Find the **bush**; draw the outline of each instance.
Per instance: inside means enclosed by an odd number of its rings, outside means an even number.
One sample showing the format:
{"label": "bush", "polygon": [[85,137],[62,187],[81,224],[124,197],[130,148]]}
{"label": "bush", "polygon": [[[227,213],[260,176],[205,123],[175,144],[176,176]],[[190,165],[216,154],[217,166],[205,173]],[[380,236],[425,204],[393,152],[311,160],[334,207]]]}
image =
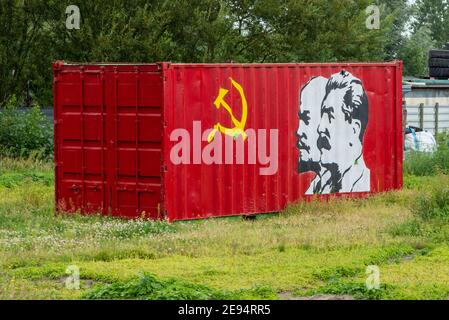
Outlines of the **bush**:
{"label": "bush", "polygon": [[438,173],[442,173],[449,174],[449,136],[446,132],[437,136],[438,147],[437,150],[433,153],[418,152],[414,151],[406,153],[404,164],[404,173],[407,174],[419,176],[425,176],[434,175]]}
{"label": "bush", "polygon": [[53,129],[51,124],[42,112],[38,106],[33,106],[28,112],[20,112],[17,108],[17,102],[14,96],[0,112],[0,155],[4,156],[23,157],[28,157],[33,156],[39,158],[46,158],[52,155],[53,149]]}

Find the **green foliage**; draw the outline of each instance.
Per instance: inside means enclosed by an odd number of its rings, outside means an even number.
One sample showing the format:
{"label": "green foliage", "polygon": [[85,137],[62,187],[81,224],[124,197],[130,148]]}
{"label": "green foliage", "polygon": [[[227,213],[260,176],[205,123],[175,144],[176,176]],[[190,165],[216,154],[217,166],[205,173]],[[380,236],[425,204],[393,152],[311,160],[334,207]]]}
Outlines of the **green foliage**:
{"label": "green foliage", "polygon": [[421,218],[426,220],[435,218],[442,219],[449,219],[449,183],[443,184],[435,184],[430,192],[419,194],[413,204],[412,209],[413,213]]}
{"label": "green foliage", "polygon": [[403,74],[410,76],[415,76],[420,77],[428,75],[428,54],[429,50],[435,47],[435,42],[432,38],[430,29],[426,26],[422,26],[413,33],[409,37],[405,38],[403,46],[399,50],[399,58],[403,60],[404,64],[403,69]]}
{"label": "green foliage", "polygon": [[411,151],[405,155],[404,167],[404,173],[417,176],[421,176],[436,175],[439,166],[434,155],[430,153],[420,152]]}
{"label": "green foliage", "polygon": [[438,173],[449,173],[449,135],[445,134],[440,134],[437,138],[438,147],[436,152],[432,153],[418,152],[413,151],[409,152],[405,155],[404,167],[404,173],[408,175],[423,176],[434,175]]}
{"label": "green foliage", "polygon": [[33,0],[5,0],[0,2],[0,106],[4,105],[11,97],[12,95],[16,94],[22,102],[25,94],[25,90],[28,80],[32,80],[37,90],[36,94],[41,98],[45,98],[47,104],[51,99],[51,78],[49,61],[52,57],[51,51],[52,47],[50,40],[48,25],[50,9],[52,5],[51,1]]}
{"label": "green foliage", "polygon": [[436,41],[436,47],[441,48],[445,43],[449,41],[449,1],[445,0],[417,0],[415,4],[415,20],[413,24],[414,30],[418,30],[422,27],[425,26],[429,27],[432,38]]}
{"label": "green foliage", "polygon": [[51,61],[58,60],[89,62],[149,62],[162,61],[185,62],[285,62],[374,61],[395,58],[408,11],[405,0],[381,0],[381,30],[367,30],[365,22],[367,16],[365,9],[373,2],[369,0],[319,0],[315,1],[301,0],[280,1],[276,0],[120,0],[102,1],[78,0],[76,4],[80,10],[81,18],[80,29],[67,30],[65,25],[67,5],[74,4],[69,0],[28,0],[9,0],[0,2],[0,95],[0,105],[4,104],[13,93],[23,100],[26,84],[31,79],[36,101],[42,105],[50,105],[52,98],[52,84]]}
{"label": "green foliage", "polygon": [[[14,93],[22,104],[25,99],[26,84],[31,84],[33,98],[41,105],[50,105],[52,100],[52,83],[51,62],[57,60],[88,62],[98,61],[111,62],[149,62],[162,61],[185,62],[304,62],[357,61],[403,59],[404,63],[404,74],[420,76],[427,75],[427,50],[433,47],[439,47],[449,40],[449,17],[448,2],[439,0],[418,0],[413,6],[406,0],[379,0],[373,3],[380,6],[381,20],[380,30],[367,30],[365,23],[367,16],[365,9],[374,2],[367,0],[318,0],[314,1],[302,0],[149,0],[121,0],[101,1],[79,0],[75,4],[80,8],[81,18],[80,29],[68,30],[65,25],[67,6],[73,4],[71,0],[6,0],[0,3],[0,106],[4,105]],[[409,21],[413,21],[411,34],[407,32]]]}
{"label": "green foliage", "polygon": [[[449,185],[447,176],[441,175],[438,180],[431,183],[425,182],[421,177],[435,175],[439,173],[447,174],[449,171],[449,136],[446,134],[441,134],[437,137],[438,143],[438,149],[434,154],[415,152],[408,154],[404,163],[404,172],[408,174],[403,181],[406,188],[415,188],[419,193],[412,205],[412,212],[422,219],[440,218],[445,219],[449,218]],[[420,230],[415,229],[416,233]]]}
{"label": "green foliage", "polygon": [[449,239],[449,226],[446,218],[428,219],[423,219],[419,216],[416,217],[403,223],[391,227],[389,231],[390,234],[395,237],[402,237],[409,236],[423,239],[423,241],[415,243],[416,247],[423,248],[420,253],[424,254],[429,251],[431,247],[433,247],[435,243],[447,243]]}
{"label": "green foliage", "polygon": [[[408,22],[413,12],[408,0],[381,0],[377,2],[381,5],[380,13],[381,11],[381,21],[387,20],[391,21],[391,27],[387,28],[387,34],[383,42],[384,59],[388,60],[397,59],[402,59],[401,51],[407,39],[404,35],[404,30],[406,30]],[[405,63],[404,68],[408,68],[408,63]]]}
{"label": "green foliage", "polygon": [[[435,176],[431,175],[425,176],[405,175],[403,180],[404,184],[404,189],[408,190],[412,190],[416,192],[428,191],[436,183],[444,183],[448,176],[440,175]],[[410,198],[407,198],[404,204],[408,206]]]}
{"label": "green foliage", "polygon": [[158,279],[155,275],[148,273],[142,273],[138,279],[128,282],[119,282],[104,286],[98,287],[86,293],[83,298],[90,299],[134,299],[157,300],[215,300],[236,299],[240,298],[238,294],[222,290],[217,290],[201,285],[191,283],[173,278],[164,280]]}
{"label": "green foliage", "polygon": [[154,300],[217,300],[256,299],[272,299],[276,298],[276,291],[272,288],[268,286],[254,286],[248,289],[234,290],[219,290],[203,285],[196,284],[174,278],[160,279],[153,274],[146,272],[142,272],[139,277],[130,281],[121,281],[110,284],[97,286],[83,295],[84,299],[131,299]]}
{"label": "green foliage", "polygon": [[381,283],[379,289],[368,289],[364,282],[351,282],[338,280],[336,281],[331,281],[324,286],[316,290],[308,292],[308,295],[326,294],[337,295],[348,295],[356,299],[373,300],[378,300],[386,297],[386,295],[391,288],[387,285]]}
{"label": "green foliage", "polygon": [[363,268],[359,267],[338,266],[340,267],[334,268],[330,268],[322,270],[313,274],[315,278],[316,278],[323,281],[334,281],[343,277],[353,277],[363,271]]}
{"label": "green foliage", "polygon": [[[124,220],[104,216],[54,215],[54,189],[52,183],[48,183],[54,169],[53,163],[28,159],[0,158],[0,269],[0,298],[13,299],[37,298],[42,299],[92,298],[161,299],[276,299],[286,297],[279,293],[297,292],[303,295],[323,294],[348,295],[363,299],[446,299],[449,294],[449,275],[447,268],[449,261],[449,224],[441,219],[424,220],[409,213],[410,200],[433,185],[443,185],[447,176],[414,177],[409,189],[373,196],[363,200],[351,201],[311,202],[291,208],[289,214],[274,215],[250,222],[239,219],[210,219],[188,223],[182,222],[171,224],[163,222]],[[364,288],[366,265],[378,265],[381,271],[381,291],[370,291]],[[64,289],[65,270],[70,264],[80,267],[81,290]],[[144,280],[135,278],[140,271],[145,271]]]}
{"label": "green foliage", "polygon": [[28,112],[21,112],[16,109],[17,102],[14,95],[5,107],[0,110],[0,155],[17,156],[43,158],[50,156],[53,151],[53,133],[51,124],[42,112],[38,106],[34,106]]}
{"label": "green foliage", "polygon": [[97,222],[87,220],[74,231],[79,235],[84,236],[96,228],[96,237],[106,239],[112,239],[123,240],[154,235],[163,233],[176,232],[176,226],[163,221],[156,221],[144,219],[139,219],[128,221],[116,218],[107,218],[99,216]]}
{"label": "green foliage", "polygon": [[424,231],[423,230],[422,224],[417,220],[410,220],[401,224],[393,226],[389,231],[392,235],[396,237],[409,235],[412,236],[422,236]]}
{"label": "green foliage", "polygon": [[231,16],[237,26],[243,47],[237,47],[237,57],[234,53],[232,58],[238,61],[271,62],[302,61],[307,62],[365,60],[379,60],[383,59],[382,43],[387,31],[391,26],[391,22],[386,18],[380,30],[367,30],[365,22],[367,16],[364,9],[372,3],[368,1],[329,1],[325,0],[313,1],[289,1],[281,2],[272,0],[250,1],[234,1],[228,1],[231,11]]}
{"label": "green foliage", "polygon": [[255,286],[249,289],[233,290],[220,290],[174,278],[161,279],[150,273],[144,272],[136,279],[129,281],[116,282],[111,284],[98,286],[87,292],[82,297],[86,299],[131,299],[154,300],[227,300],[250,299],[274,299],[276,296],[276,292],[273,288],[266,286]]}
{"label": "green foliage", "polygon": [[440,169],[444,172],[449,172],[449,132],[444,132],[446,133],[441,133],[437,135],[438,150],[435,155],[436,162],[439,164]]}
{"label": "green foliage", "polygon": [[409,19],[411,23],[412,33],[406,36],[403,40],[403,46],[398,50],[400,59],[404,60],[404,66],[403,71],[404,75],[415,76],[428,76],[428,51],[431,49],[442,48],[445,43],[449,41],[449,2],[445,0],[417,0],[412,6],[410,15],[413,19]]}
{"label": "green foliage", "polygon": [[0,186],[8,188],[16,187],[25,184],[30,181],[35,182],[39,182],[47,186],[51,186],[54,182],[54,177],[52,173],[31,172],[25,173],[20,173],[12,172],[2,173],[0,170]]}

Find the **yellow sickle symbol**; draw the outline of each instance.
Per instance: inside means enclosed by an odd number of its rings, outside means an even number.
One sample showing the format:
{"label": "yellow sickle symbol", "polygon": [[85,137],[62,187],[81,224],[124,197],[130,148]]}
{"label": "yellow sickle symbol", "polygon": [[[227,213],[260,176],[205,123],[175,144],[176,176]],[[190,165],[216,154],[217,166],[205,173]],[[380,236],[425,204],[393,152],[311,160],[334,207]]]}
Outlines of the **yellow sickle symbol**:
{"label": "yellow sickle symbol", "polygon": [[240,84],[235,81],[230,77],[231,82],[234,87],[239,93],[241,97],[242,107],[242,116],[240,121],[236,119],[231,108],[228,103],[224,99],[227,94],[228,94],[229,90],[221,88],[220,87],[218,95],[214,102],[215,107],[218,109],[222,106],[228,112],[231,117],[232,122],[235,126],[232,128],[228,128],[222,125],[218,121],[214,126],[214,128],[211,132],[208,137],[209,144],[214,138],[216,133],[219,131],[224,134],[231,136],[236,139],[240,134],[244,140],[248,137],[245,132],[244,133],[247,117],[247,101],[243,89]]}

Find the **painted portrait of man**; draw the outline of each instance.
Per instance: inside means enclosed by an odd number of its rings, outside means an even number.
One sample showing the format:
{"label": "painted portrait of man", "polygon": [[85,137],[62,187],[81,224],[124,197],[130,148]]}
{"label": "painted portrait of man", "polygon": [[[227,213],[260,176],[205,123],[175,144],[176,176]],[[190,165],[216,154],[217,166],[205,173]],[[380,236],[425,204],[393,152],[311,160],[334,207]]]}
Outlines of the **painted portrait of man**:
{"label": "painted portrait of man", "polygon": [[298,141],[297,145],[300,152],[298,164],[298,173],[313,172],[317,174],[305,194],[312,194],[317,190],[314,190],[324,174],[322,166],[320,164],[320,151],[317,146],[318,134],[318,127],[321,115],[321,105],[326,92],[326,86],[328,79],[320,76],[312,78],[300,91],[299,112],[299,126],[297,132]]}
{"label": "painted portrait of man", "polygon": [[321,154],[320,164],[331,172],[331,179],[322,186],[321,193],[366,192],[370,191],[370,170],[366,167],[363,156],[363,140],[368,122],[368,98],[360,80],[347,71],[342,71],[331,76],[326,86],[326,93],[321,108],[321,117],[318,129],[319,136],[317,144]]}
{"label": "painted portrait of man", "polygon": [[326,79],[321,77],[313,78],[302,89],[300,98],[299,127],[296,133],[298,137],[298,148],[300,152],[298,163],[298,173],[312,171],[317,174],[305,194],[321,194],[359,192],[370,192],[370,171],[365,164],[363,156],[363,140],[368,122],[368,99],[361,80],[344,70]]}

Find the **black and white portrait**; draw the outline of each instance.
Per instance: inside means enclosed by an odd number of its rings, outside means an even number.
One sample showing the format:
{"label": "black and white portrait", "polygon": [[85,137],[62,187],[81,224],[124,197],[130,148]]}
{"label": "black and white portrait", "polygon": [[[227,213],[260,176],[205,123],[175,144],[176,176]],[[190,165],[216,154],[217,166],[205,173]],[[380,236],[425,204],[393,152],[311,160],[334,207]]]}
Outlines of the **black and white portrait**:
{"label": "black and white portrait", "polygon": [[359,192],[370,192],[370,170],[366,167],[363,157],[363,139],[368,122],[368,100],[362,81],[348,72],[343,70],[327,79],[322,77],[314,77],[301,89],[299,103],[299,126],[297,131],[299,152],[298,173],[312,172],[317,173],[305,194],[321,194]]}

